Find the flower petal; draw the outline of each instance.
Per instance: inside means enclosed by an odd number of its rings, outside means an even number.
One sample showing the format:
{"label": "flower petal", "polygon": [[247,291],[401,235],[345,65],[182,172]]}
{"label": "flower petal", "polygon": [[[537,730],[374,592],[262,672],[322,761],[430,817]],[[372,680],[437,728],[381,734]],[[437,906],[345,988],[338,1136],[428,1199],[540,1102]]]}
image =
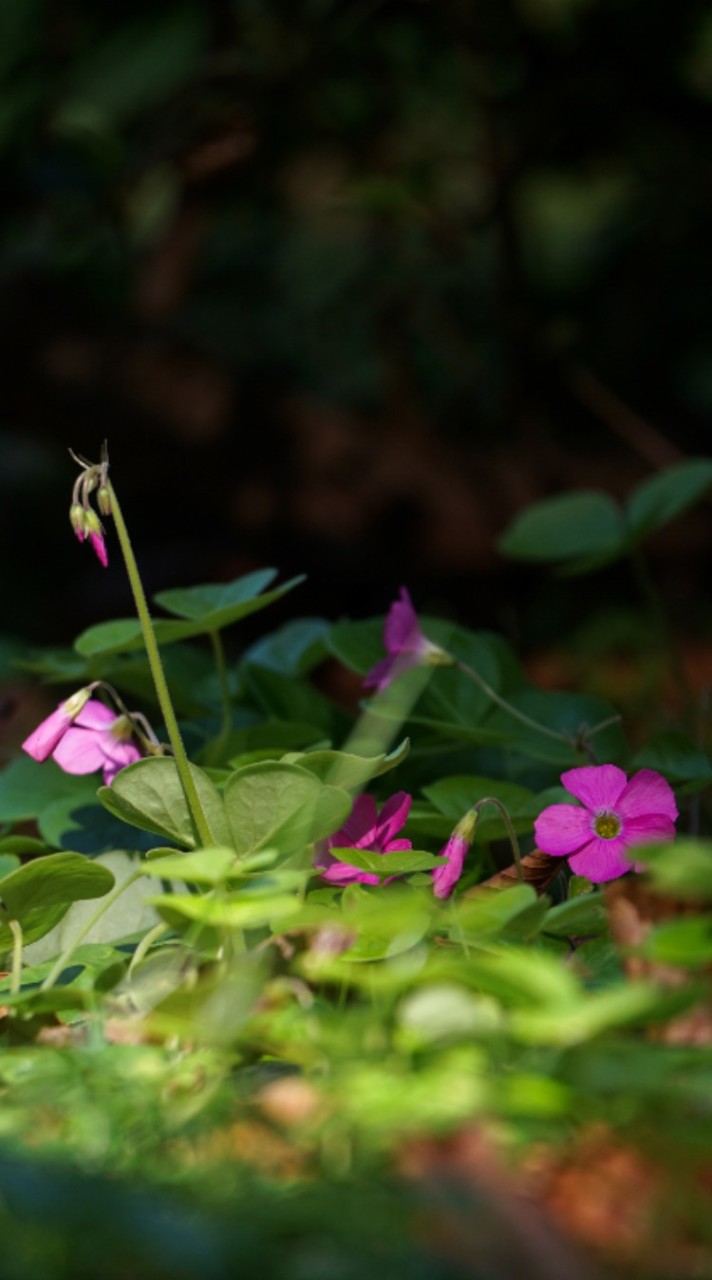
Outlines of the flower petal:
{"label": "flower petal", "polygon": [[342,826],[328,841],[329,846],[344,847],[359,847],[370,848],[375,840],[378,820],[376,803],[371,795],[365,793],[360,795],[354,800],[351,813]]}
{"label": "flower petal", "polygon": [[375,688],[378,693],[388,686],[400,671],[395,672],[396,656],[389,656],[379,661],[367,674],[363,680],[363,688]]}
{"label": "flower petal", "polygon": [[626,786],[627,778],[623,770],[613,764],[605,764],[575,768],[563,773],[560,778],[565,789],[592,811],[615,809],[619,797]]}
{"label": "flower petal", "polygon": [[648,769],[642,769],[633,776],[618,800],[618,810],[624,819],[644,817],[646,815],[664,815],[673,823],[678,816],[678,810],[672,789],[667,781],[656,771]]}
{"label": "flower petal", "polygon": [[64,771],[73,774],[85,774],[93,772],[104,766],[106,759],[101,743],[101,733],[95,730],[75,726],[69,728],[51,755],[54,760]]}
{"label": "flower petal", "polygon": [[321,871],[322,878],[331,884],[343,886],[353,883],[360,883],[374,885],[379,885],[379,877],[373,874],[367,873],[355,867],[337,861],[327,869]]}
{"label": "flower petal", "polygon": [[48,759],[73,723],[73,717],[67,714],[63,701],[26,739],[22,744],[22,749],[38,762],[43,762]]}
{"label": "flower petal", "polygon": [[397,833],[405,825],[412,803],[412,797],[403,790],[392,795],[382,806],[378,819],[376,836],[378,849],[385,850]]}
{"label": "flower petal", "polygon": [[433,872],[433,892],[436,897],[441,899],[448,898],[462,874],[464,863],[469,847],[469,842],[456,834],[452,834],[438,856],[448,857],[448,863],[443,866],[436,867]]}
{"label": "flower petal", "polygon": [[119,749],[113,752],[104,765],[103,776],[105,785],[110,786],[116,774],[128,765],[141,758],[141,751],[132,743],[117,744]]}
{"label": "flower petal", "polygon": [[667,841],[674,840],[676,832],[673,821],[664,814],[649,814],[638,817],[624,819],[623,835],[627,844],[638,844],[646,842]]}
{"label": "flower petal", "polygon": [[535,821],[534,826],[535,839],[537,848],[543,852],[556,856],[566,856],[579,850],[592,837],[592,825],[591,816],[586,809],[574,805],[558,804],[545,808]]}
{"label": "flower petal", "polygon": [[117,720],[118,712],[96,699],[90,699],[79,713],[75,720],[75,724],[90,729],[102,730]]}
{"label": "flower petal", "polygon": [[387,652],[391,655],[396,656],[405,648],[410,649],[417,646],[422,638],[422,634],[417,614],[407,589],[402,587],[400,591],[400,599],[392,604],[385,620],[383,638]]}
{"label": "flower petal", "polygon": [[588,845],[569,858],[569,866],[573,872],[586,877],[594,883],[602,883],[619,877],[632,869],[632,864],[626,855],[626,840],[621,836],[614,839],[605,839],[594,836]]}

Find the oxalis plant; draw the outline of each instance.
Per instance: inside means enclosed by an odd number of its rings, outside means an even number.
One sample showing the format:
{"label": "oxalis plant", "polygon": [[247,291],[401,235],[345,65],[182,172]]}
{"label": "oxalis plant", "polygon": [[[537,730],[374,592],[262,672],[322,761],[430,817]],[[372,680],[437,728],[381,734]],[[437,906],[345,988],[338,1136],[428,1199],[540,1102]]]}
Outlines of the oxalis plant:
{"label": "oxalis plant", "polygon": [[[298,1171],[338,1182],[394,1158],[414,1135],[439,1136],[476,1123],[525,1164],[530,1143],[575,1144],[594,1133],[635,1146],[655,1115],[656,1160],[690,1172],[683,1206],[671,1211],[663,1177],[647,1189],[639,1256],[660,1261],[661,1204],[703,1244],[708,1230],[697,1144],[706,1078],[712,1081],[712,1014],[703,976],[712,960],[712,845],[699,836],[712,766],[702,743],[699,710],[684,683],[679,695],[680,725],[661,728],[631,749],[619,711],[592,694],[544,692],[532,686],[503,638],[418,614],[404,586],[382,622],[298,619],[250,644],[236,661],[227,658],[222,633],[296,588],[268,568],[225,583],[163,591],[153,599],[163,616],[152,616],[105,452],[97,464],[79,457],[69,516],[75,534],[108,570],[112,527],[132,590],[136,617],[93,625],[68,652],[47,649],[21,664],[65,692],[0,779],[0,948],[5,952],[0,1080],[12,1081],[18,1053],[26,1077],[42,1083],[48,1033],[90,1073],[100,1068],[127,1078],[113,1041],[127,1039],[152,1060],[152,1101],[171,1133],[197,1114],[209,1125],[216,1096],[263,1110],[294,1146]],[[712,481],[712,462],[702,459],[671,469],[643,485],[613,519],[607,495],[570,495],[526,512],[503,538],[503,552],[591,573],[612,558],[630,556],[661,654],[672,644],[641,556],[646,535],[702,497]],[[328,660],[361,676],[363,697],[354,713],[330,702],[315,677]],[[195,1060],[190,1106],[175,1105],[175,1075]],[[21,1132],[33,1105],[14,1084],[7,1095]],[[84,1137],[67,1128],[65,1142],[82,1159]],[[686,1275],[683,1243],[674,1250],[675,1274]],[[619,1116],[612,1101],[628,1087]]]}

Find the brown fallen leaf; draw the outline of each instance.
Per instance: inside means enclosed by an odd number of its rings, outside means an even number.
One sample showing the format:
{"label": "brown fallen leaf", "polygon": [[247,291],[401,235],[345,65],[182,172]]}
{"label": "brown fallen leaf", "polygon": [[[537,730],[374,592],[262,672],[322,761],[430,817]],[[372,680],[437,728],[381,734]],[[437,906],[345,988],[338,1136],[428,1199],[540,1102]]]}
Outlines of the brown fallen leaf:
{"label": "brown fallen leaf", "polygon": [[535,848],[530,854],[524,855],[521,859],[521,879],[515,863],[490,877],[465,894],[465,897],[473,896],[484,888],[499,889],[509,888],[519,883],[531,884],[539,895],[543,893],[562,868],[562,859],[544,853]]}

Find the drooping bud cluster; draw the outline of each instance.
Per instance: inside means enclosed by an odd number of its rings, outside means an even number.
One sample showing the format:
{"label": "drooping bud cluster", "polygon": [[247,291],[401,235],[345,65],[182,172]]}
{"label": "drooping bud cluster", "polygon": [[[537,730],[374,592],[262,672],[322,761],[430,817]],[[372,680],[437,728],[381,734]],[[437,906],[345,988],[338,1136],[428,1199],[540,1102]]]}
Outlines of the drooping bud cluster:
{"label": "drooping bud cluster", "polygon": [[104,443],[101,463],[93,464],[70,451],[72,457],[82,469],[74,485],[69,515],[71,525],[79,541],[83,542],[88,540],[99,560],[105,568],[108,563],[108,556],[104,536],[104,530],[99,516],[90,503],[90,495],[97,489],[97,505],[101,514],[107,517],[111,512],[110,490],[108,486],[108,457]]}

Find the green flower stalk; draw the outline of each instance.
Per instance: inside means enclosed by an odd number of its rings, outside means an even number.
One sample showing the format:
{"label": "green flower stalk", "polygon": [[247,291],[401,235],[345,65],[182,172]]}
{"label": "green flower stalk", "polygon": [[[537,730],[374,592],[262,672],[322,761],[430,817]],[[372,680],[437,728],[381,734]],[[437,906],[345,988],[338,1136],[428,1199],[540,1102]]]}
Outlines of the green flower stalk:
{"label": "green flower stalk", "polygon": [[[85,513],[83,519],[84,529],[99,519],[89,505],[89,495],[98,488],[98,499],[102,513],[113,518],[132,592],[157,697],[168,735],[188,810],[191,816],[196,841],[203,846],[210,846],[216,842],[201,803],[192,774],[172,702],[150,612],[130,538],[116,492],[110,479],[108,457],[104,446],[101,463],[96,465],[72,454],[83,470],[74,487],[72,513],[79,505]],[[88,532],[90,539],[104,536]],[[71,521],[76,532],[75,516]],[[105,562],[95,546],[101,562]]]}

